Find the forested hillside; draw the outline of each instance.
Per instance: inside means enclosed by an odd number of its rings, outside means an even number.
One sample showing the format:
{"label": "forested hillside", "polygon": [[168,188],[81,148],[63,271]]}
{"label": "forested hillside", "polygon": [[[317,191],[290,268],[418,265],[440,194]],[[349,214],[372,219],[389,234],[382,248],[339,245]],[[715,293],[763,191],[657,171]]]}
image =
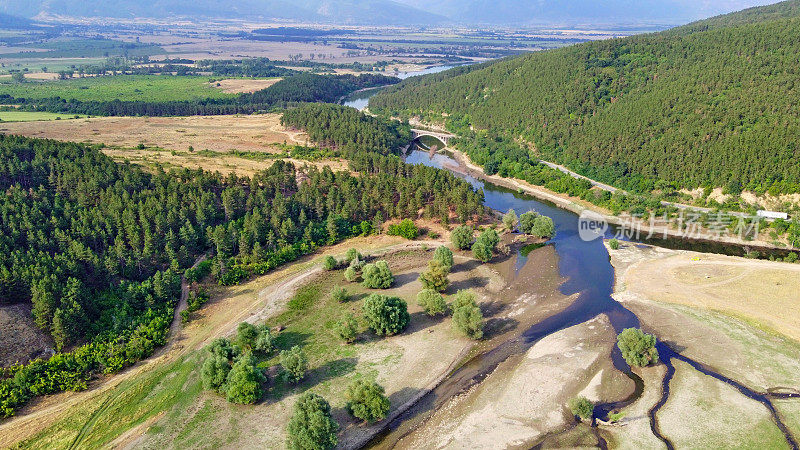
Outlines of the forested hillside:
{"label": "forested hillside", "polygon": [[[800,131],[796,102],[799,92],[800,2],[794,1],[720,17],[661,33],[591,43],[504,60],[483,68],[410,79],[372,98],[370,109],[395,114],[419,114],[432,120],[441,120],[443,113],[449,113],[448,127],[465,135],[471,135],[470,125],[480,134],[524,141],[530,145],[532,157],[564,163],[580,173],[638,192],[654,190],[659,179],[681,189],[702,186],[725,187],[733,193],[745,188],[758,192],[800,192],[800,147],[797,142]],[[492,157],[502,160],[504,155],[496,152]]]}
{"label": "forested hillside", "polygon": [[0,417],[9,416],[31,397],[66,390],[83,390],[94,372],[112,373],[146,356],[164,342],[180,290],[180,275],[199,255],[207,252],[214,256],[210,274],[222,285],[237,284],[251,275],[265,273],[325,245],[378,229],[383,219],[425,216],[446,218],[455,213],[465,220],[483,215],[482,194],[446,171],[404,164],[398,157],[363,151],[351,164],[361,175],[306,169],[299,183],[295,166],[281,161],[248,179],[190,170],[148,173],[133,165],[116,164],[97,149],[83,145],[0,135],[0,280],[0,303],[31,302],[36,324],[52,336],[59,350],[73,349],[50,358],[0,370]]}

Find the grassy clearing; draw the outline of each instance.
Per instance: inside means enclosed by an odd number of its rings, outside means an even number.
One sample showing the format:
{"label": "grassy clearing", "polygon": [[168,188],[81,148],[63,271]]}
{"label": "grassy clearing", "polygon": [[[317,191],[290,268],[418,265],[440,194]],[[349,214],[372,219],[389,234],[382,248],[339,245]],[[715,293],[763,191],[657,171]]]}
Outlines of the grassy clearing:
{"label": "grassy clearing", "polygon": [[0,94],[6,94],[18,98],[40,98],[59,97],[84,101],[112,101],[118,99],[124,101],[180,101],[210,98],[228,98],[236,95],[226,93],[210,84],[208,77],[186,76],[152,75],[123,75],[115,76],[77,78],[65,80],[41,81],[28,81],[20,84],[9,80],[0,81]]}
{"label": "grassy clearing", "polygon": [[13,111],[0,111],[0,121],[5,122],[23,122],[46,121],[69,119],[74,119],[85,118],[85,115],[81,115],[61,113],[37,112]]}

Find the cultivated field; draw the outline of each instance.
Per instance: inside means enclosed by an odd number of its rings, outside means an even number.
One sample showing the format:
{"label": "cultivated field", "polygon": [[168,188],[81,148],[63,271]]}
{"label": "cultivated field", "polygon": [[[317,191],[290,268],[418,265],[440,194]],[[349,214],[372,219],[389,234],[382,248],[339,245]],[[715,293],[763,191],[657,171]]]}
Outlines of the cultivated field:
{"label": "cultivated field", "polygon": [[273,85],[282,79],[280,78],[259,79],[243,78],[229,78],[211,82],[210,85],[226,93],[232,94],[243,93],[250,93],[265,89]]}
{"label": "cultivated field", "polygon": [[[282,128],[279,113],[243,116],[137,117],[106,117],[48,122],[46,126],[41,122],[0,123],[0,132],[25,136],[105,145],[104,152],[117,160],[126,160],[147,166],[202,168],[223,173],[235,172],[241,175],[251,175],[272,165],[275,157],[282,157],[283,145],[307,145],[305,134]],[[341,159],[324,159],[311,162],[286,158],[300,165],[307,164],[330,167],[335,170],[344,170],[348,165]]]}
{"label": "cultivated field", "polygon": [[87,116],[74,114],[62,113],[34,112],[17,111],[0,111],[0,122],[30,122],[45,121],[69,119],[83,118]]}
{"label": "cultivated field", "polygon": [[0,82],[0,93],[19,98],[43,98],[58,97],[83,101],[110,101],[118,99],[125,101],[178,101],[211,98],[222,98],[234,96],[210,85],[208,77],[190,76],[146,75],[121,75],[117,76],[77,78],[65,80],[35,81],[31,80],[25,83],[16,83],[9,80]]}

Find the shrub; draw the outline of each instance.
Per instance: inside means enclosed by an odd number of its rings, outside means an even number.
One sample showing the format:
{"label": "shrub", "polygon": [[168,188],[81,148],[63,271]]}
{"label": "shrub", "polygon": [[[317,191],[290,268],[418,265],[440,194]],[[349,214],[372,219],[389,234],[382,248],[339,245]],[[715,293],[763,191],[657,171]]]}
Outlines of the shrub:
{"label": "shrub", "polygon": [[385,395],[385,391],[383,387],[372,381],[357,380],[348,387],[347,396],[348,400],[347,407],[348,412],[355,417],[370,423],[375,423],[385,418],[390,408],[390,401]]}
{"label": "shrub", "polygon": [[477,241],[485,244],[490,250],[494,251],[495,247],[496,247],[500,240],[499,236],[494,229],[488,229],[482,233],[478,236]]}
{"label": "shrub", "polygon": [[657,363],[659,358],[658,352],[655,347],[656,343],[656,339],[654,335],[647,334],[636,328],[629,328],[622,331],[618,336],[618,340],[617,344],[622,353],[623,358],[630,366],[645,367],[652,363]]}
{"label": "shrub", "polygon": [[234,341],[235,345],[236,345],[243,349],[250,349],[254,346],[256,339],[258,336],[258,332],[257,328],[253,325],[247,322],[241,322],[238,326],[237,331],[237,335]]}
{"label": "shrub", "polygon": [[475,258],[485,263],[491,260],[492,256],[492,251],[482,242],[475,242],[472,246],[472,251]]}
{"label": "shrub", "polygon": [[190,292],[187,300],[188,308],[187,308],[189,312],[193,312],[199,310],[210,298],[208,292],[202,287]]}
{"label": "shrub", "polygon": [[620,247],[620,242],[617,240],[619,239],[613,238],[615,239],[611,239],[608,244],[611,250],[618,250]]}
{"label": "shrub", "polygon": [[447,309],[447,305],[442,295],[437,291],[430,289],[424,289],[418,293],[417,298],[418,305],[422,307],[428,316],[433,316],[445,313]]}
{"label": "shrub", "polygon": [[796,263],[798,260],[798,254],[794,252],[790,252],[785,258],[784,261],[790,263]]}
{"label": "shrub", "polygon": [[332,256],[326,256],[323,261],[323,265],[324,269],[329,271],[334,270],[338,267],[338,261]]}
{"label": "shrub", "polygon": [[334,326],[335,330],[341,339],[347,343],[351,343],[355,341],[358,335],[358,323],[355,317],[351,314],[347,314],[339,321]]}
{"label": "shrub", "polygon": [[473,240],[473,231],[471,227],[464,225],[455,228],[451,233],[451,241],[455,248],[461,250],[469,249],[471,247]]}
{"label": "shrub", "polygon": [[555,226],[553,220],[549,217],[539,215],[535,220],[532,228],[530,234],[537,237],[551,237],[555,235]]}
{"label": "shrub", "polygon": [[201,378],[204,389],[213,390],[219,393],[223,392],[227,377],[231,369],[231,367],[228,359],[218,354],[211,353],[205,360],[201,369]]}
{"label": "shrub", "polygon": [[337,434],[339,427],[332,417],[330,404],[323,397],[306,391],[298,400],[294,407],[294,412],[287,428],[287,446],[289,450],[321,450],[334,448],[339,443]]}
{"label": "shrub", "polygon": [[250,354],[244,354],[233,366],[228,375],[225,391],[227,400],[233,403],[244,404],[250,404],[254,403],[260,399],[262,394],[261,385],[265,379],[262,371],[256,367],[255,361]]}
{"label": "shrub", "polygon": [[477,306],[477,296],[473,291],[469,290],[459,290],[455,295],[451,304],[451,310],[453,311],[464,306]]}
{"label": "shrub", "polygon": [[446,290],[450,283],[448,279],[449,270],[443,264],[435,260],[428,263],[428,270],[420,274],[419,278],[422,284],[425,289],[430,289],[441,292]]}
{"label": "shrub", "polygon": [[407,310],[407,305],[405,301],[396,297],[389,297],[377,294],[372,294],[366,298],[362,308],[369,327],[374,330],[377,335],[393,335],[402,331],[408,324],[410,320],[410,316]]}
{"label": "shrub", "polygon": [[348,301],[349,297],[349,293],[344,287],[338,286],[334,286],[330,294],[332,299],[340,303],[344,303]]}
{"label": "shrub", "polygon": [[296,383],[304,378],[307,367],[307,359],[302,349],[298,346],[294,346],[289,350],[284,350],[280,352],[280,363],[285,373],[285,375],[289,381]]}
{"label": "shrub", "polygon": [[209,353],[221,356],[229,360],[234,358],[238,353],[237,349],[233,347],[227,339],[223,338],[217,338],[212,341],[206,349]]}
{"label": "shrub", "polygon": [[591,419],[593,415],[594,404],[589,400],[585,397],[581,396],[581,397],[574,398],[569,401],[569,409],[573,415],[579,417],[584,420]]}
{"label": "shrub", "polygon": [[253,346],[253,350],[267,354],[271,352],[274,348],[274,344],[270,329],[265,323],[257,327],[258,333]]}
{"label": "shrub", "polygon": [[363,279],[362,286],[373,289],[389,289],[395,280],[386,261],[381,260],[376,262],[375,264],[368,264],[364,266],[362,277]]}
{"label": "shrub", "polygon": [[186,269],[184,273],[185,278],[187,282],[192,283],[199,282],[206,278],[211,272],[213,265],[212,261],[208,260],[204,260],[197,265],[197,267],[193,268]]}
{"label": "shrub", "polygon": [[448,273],[454,265],[453,253],[450,249],[444,246],[440,246],[434,251],[433,260],[439,262],[448,269]]}
{"label": "shrub", "polygon": [[453,322],[456,329],[468,337],[475,339],[481,339],[483,336],[483,315],[479,307],[475,306],[463,306],[453,311]]}
{"label": "shrub", "polygon": [[350,282],[357,282],[359,277],[359,272],[351,266],[352,267],[349,267],[345,270],[344,275],[345,279]]}
{"label": "shrub", "polygon": [[347,265],[351,264],[353,260],[359,260],[363,259],[363,257],[359,252],[358,250],[354,248],[350,248],[347,252],[344,260]]}
{"label": "shrub", "polygon": [[519,231],[525,234],[530,234],[533,229],[535,220],[539,216],[538,212],[534,211],[529,211],[522,214],[519,219]]}
{"label": "shrub", "polygon": [[502,221],[505,227],[509,231],[513,231],[517,225],[519,220],[516,213],[514,209],[510,209],[503,217]]}
{"label": "shrub", "polygon": [[419,234],[419,230],[412,220],[408,219],[404,219],[398,224],[393,224],[388,227],[387,234],[393,236],[400,236],[410,240],[413,240],[417,238]]}

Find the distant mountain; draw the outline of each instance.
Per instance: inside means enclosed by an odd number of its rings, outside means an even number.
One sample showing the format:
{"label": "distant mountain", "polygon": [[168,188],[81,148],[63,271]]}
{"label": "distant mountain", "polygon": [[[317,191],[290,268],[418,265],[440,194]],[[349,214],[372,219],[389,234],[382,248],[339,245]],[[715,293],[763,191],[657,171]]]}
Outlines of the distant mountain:
{"label": "distant mountain", "polygon": [[775,0],[398,0],[413,7],[433,12],[463,23],[512,24],[595,23],[655,22],[664,23],[685,23],[689,21],[738,10],[752,6],[774,3]]}
{"label": "distant mountain", "polygon": [[0,0],[0,13],[29,17],[45,14],[79,17],[104,17],[119,18],[146,17],[161,18],[173,16],[228,18],[254,18],[325,22],[381,25],[392,24],[433,24],[446,20],[441,16],[390,0],[182,0],[118,0],[114,1],[100,0]]}
{"label": "distant mountain", "polygon": [[[676,188],[723,187],[734,193],[744,188],[759,193],[800,193],[800,116],[796,105],[800,90],[800,68],[797,62],[800,46],[800,0],[792,0],[718,17],[661,32],[593,42],[501,60],[479,66],[460,68],[427,76],[410,78],[370,99],[370,110],[393,115],[418,114],[427,117],[448,117],[449,127],[466,134],[476,130],[529,144],[533,157],[561,163],[586,176],[633,191]],[[477,163],[506,163],[499,171],[527,177],[515,163],[529,161],[528,149],[515,152],[490,141]]]}

